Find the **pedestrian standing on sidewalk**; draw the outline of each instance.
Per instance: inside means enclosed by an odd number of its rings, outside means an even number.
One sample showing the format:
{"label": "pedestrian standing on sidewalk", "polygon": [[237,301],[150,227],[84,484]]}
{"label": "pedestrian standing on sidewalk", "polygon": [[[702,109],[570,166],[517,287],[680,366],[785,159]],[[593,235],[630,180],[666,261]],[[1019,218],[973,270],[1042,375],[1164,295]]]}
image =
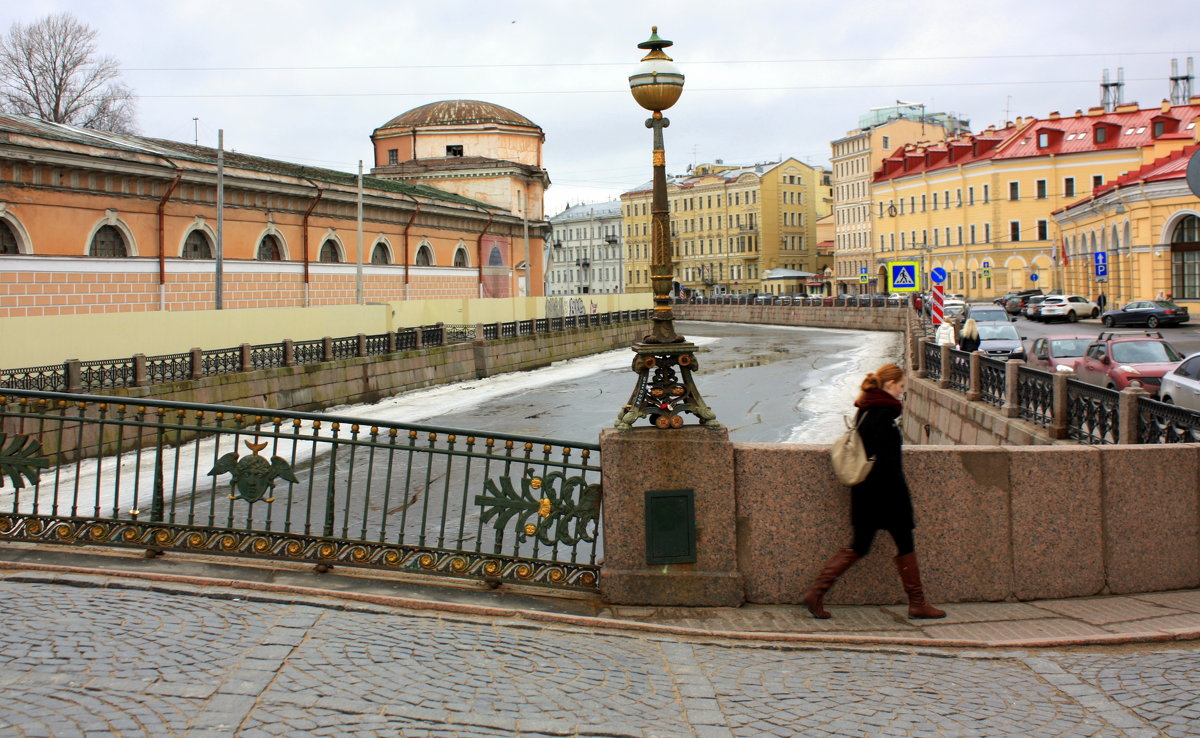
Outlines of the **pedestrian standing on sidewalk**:
{"label": "pedestrian standing on sidewalk", "polygon": [[909,603],[908,614],[910,618],[942,618],[947,613],[926,603],[914,548],[913,529],[915,524],[909,492],[902,469],[900,421],[902,414],[901,398],[905,388],[904,370],[894,364],[887,364],[866,376],[861,385],[861,393],[856,401],[858,427],[867,456],[876,460],[867,478],[851,489],[851,521],[853,529],[853,541],[850,547],[838,551],[824,566],[804,597],[804,602],[814,617],[821,619],[829,618],[830,614],[823,606],[823,597],[842,574],[859,559],[867,554],[878,530],[888,530],[895,544],[898,554],[894,560]]}
{"label": "pedestrian standing on sidewalk", "polygon": [[980,338],[976,321],[969,318],[964,325],[959,335],[959,350],[969,353],[973,352],[979,349],[980,343]]}
{"label": "pedestrian standing on sidewalk", "polygon": [[934,337],[934,343],[939,346],[944,345],[948,345],[953,346],[956,342],[955,332],[953,324],[948,320],[944,319],[937,327]]}

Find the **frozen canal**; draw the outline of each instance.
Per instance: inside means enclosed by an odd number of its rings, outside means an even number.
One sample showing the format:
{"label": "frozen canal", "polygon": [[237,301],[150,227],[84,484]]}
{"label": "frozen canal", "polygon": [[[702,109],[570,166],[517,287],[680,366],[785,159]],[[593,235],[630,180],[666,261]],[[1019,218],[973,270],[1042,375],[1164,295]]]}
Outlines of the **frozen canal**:
{"label": "frozen canal", "polygon": [[[830,443],[840,430],[842,415],[851,411],[861,377],[883,363],[900,360],[901,338],[899,333],[839,331],[823,329],[680,321],[676,329],[698,345],[699,371],[694,375],[698,388],[736,442]],[[630,370],[632,351],[625,349],[558,363],[543,369],[407,393],[372,405],[357,405],[330,409],[332,413],[484,431],[524,434],[581,442],[595,442],[601,429],[611,427],[618,411],[628,400],[637,376]]]}

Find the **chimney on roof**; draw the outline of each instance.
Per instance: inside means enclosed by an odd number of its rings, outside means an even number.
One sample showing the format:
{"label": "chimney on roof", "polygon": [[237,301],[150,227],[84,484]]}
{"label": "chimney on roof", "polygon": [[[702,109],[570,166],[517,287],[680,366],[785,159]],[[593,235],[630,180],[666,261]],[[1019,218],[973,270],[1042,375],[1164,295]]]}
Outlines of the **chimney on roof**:
{"label": "chimney on roof", "polygon": [[1087,112],[1087,115],[1093,117],[1104,115],[1108,111],[1102,106],[1097,106],[1093,107],[1090,107]]}
{"label": "chimney on roof", "polygon": [[1161,101],[1160,112],[1164,114],[1170,112],[1172,105],[1170,100],[1165,99]]}
{"label": "chimney on roof", "polygon": [[1083,112],[1080,108],[1075,111],[1075,117],[1079,117],[1083,116]]}
{"label": "chimney on roof", "polygon": [[1054,111],[1049,113],[1048,120],[1058,120],[1062,117],[1058,111]]}

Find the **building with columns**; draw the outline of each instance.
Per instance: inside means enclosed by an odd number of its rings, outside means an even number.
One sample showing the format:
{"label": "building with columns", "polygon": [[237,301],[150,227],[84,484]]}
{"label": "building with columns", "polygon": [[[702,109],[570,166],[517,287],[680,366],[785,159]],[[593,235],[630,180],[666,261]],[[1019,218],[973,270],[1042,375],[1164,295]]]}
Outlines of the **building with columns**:
{"label": "building with columns", "polygon": [[[949,274],[947,289],[965,294],[968,299],[987,299],[1009,291],[1035,287],[1079,290],[1094,295],[1098,286],[1071,275],[1099,249],[1113,252],[1112,272],[1121,272],[1132,246],[1153,247],[1167,223],[1150,217],[1138,231],[1109,216],[1102,228],[1090,219],[1099,211],[1078,205],[1082,199],[1097,200],[1122,178],[1197,142],[1200,119],[1200,96],[1195,96],[1185,105],[1162,104],[1143,109],[1135,103],[1117,105],[1112,111],[1096,107],[1067,116],[1055,112],[1043,117],[1019,117],[1009,126],[924,145],[907,145],[889,155],[875,174],[872,187],[876,274],[882,278],[888,260],[925,260],[926,272],[940,266]],[[1169,283],[1165,272],[1152,283],[1156,293]],[[1127,186],[1112,201],[1112,208],[1133,191]],[[1056,216],[1056,212],[1070,205],[1069,211]]]}
{"label": "building with columns", "polygon": [[551,229],[548,243],[545,294],[549,296],[574,296],[588,294],[623,292],[624,268],[620,200],[613,200],[604,203],[582,204],[569,207],[549,219]]}
{"label": "building with columns", "polygon": [[[830,201],[828,172],[791,158],[785,160],[738,167],[718,162],[696,165],[688,175],[669,177],[667,185],[676,282],[695,294],[795,293],[821,286],[816,276],[822,269],[817,253],[816,220],[827,213]],[[648,183],[621,195],[627,292],[650,292],[651,251],[651,189]]]}
{"label": "building with columns", "polygon": [[507,297],[520,295],[525,274],[536,295],[543,285],[539,179],[531,171],[528,207],[540,216],[532,221],[519,212],[420,182],[363,177],[361,221],[358,216],[359,192],[356,175],[228,151],[224,153],[221,249],[218,263],[217,150],[188,143],[102,132],[11,115],[0,116],[0,317],[215,308],[218,274],[225,308],[296,307],[451,297]]}

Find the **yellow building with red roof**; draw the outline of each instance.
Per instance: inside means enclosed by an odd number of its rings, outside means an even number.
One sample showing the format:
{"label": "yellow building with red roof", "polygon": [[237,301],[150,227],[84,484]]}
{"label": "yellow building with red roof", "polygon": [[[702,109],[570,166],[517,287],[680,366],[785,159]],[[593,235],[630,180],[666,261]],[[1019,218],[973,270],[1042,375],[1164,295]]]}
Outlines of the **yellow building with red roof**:
{"label": "yellow building with red roof", "polygon": [[[1084,198],[1092,198],[1121,176],[1197,141],[1196,124],[1200,116],[1200,97],[1193,97],[1188,104],[1143,109],[1135,104],[1119,105],[1111,113],[1096,107],[1067,117],[1054,112],[1044,118],[1017,118],[1014,124],[927,145],[905,145],[885,158],[872,183],[876,273],[882,276],[888,260],[924,260],[926,274],[937,266],[948,271],[947,291],[964,293],[968,299],[987,299],[1008,291],[1027,288],[1068,288],[1069,271],[1063,261],[1063,242],[1053,212]],[[1096,288],[1072,281],[1082,294],[1095,293]],[[1068,244],[1066,262],[1072,260]]]}

